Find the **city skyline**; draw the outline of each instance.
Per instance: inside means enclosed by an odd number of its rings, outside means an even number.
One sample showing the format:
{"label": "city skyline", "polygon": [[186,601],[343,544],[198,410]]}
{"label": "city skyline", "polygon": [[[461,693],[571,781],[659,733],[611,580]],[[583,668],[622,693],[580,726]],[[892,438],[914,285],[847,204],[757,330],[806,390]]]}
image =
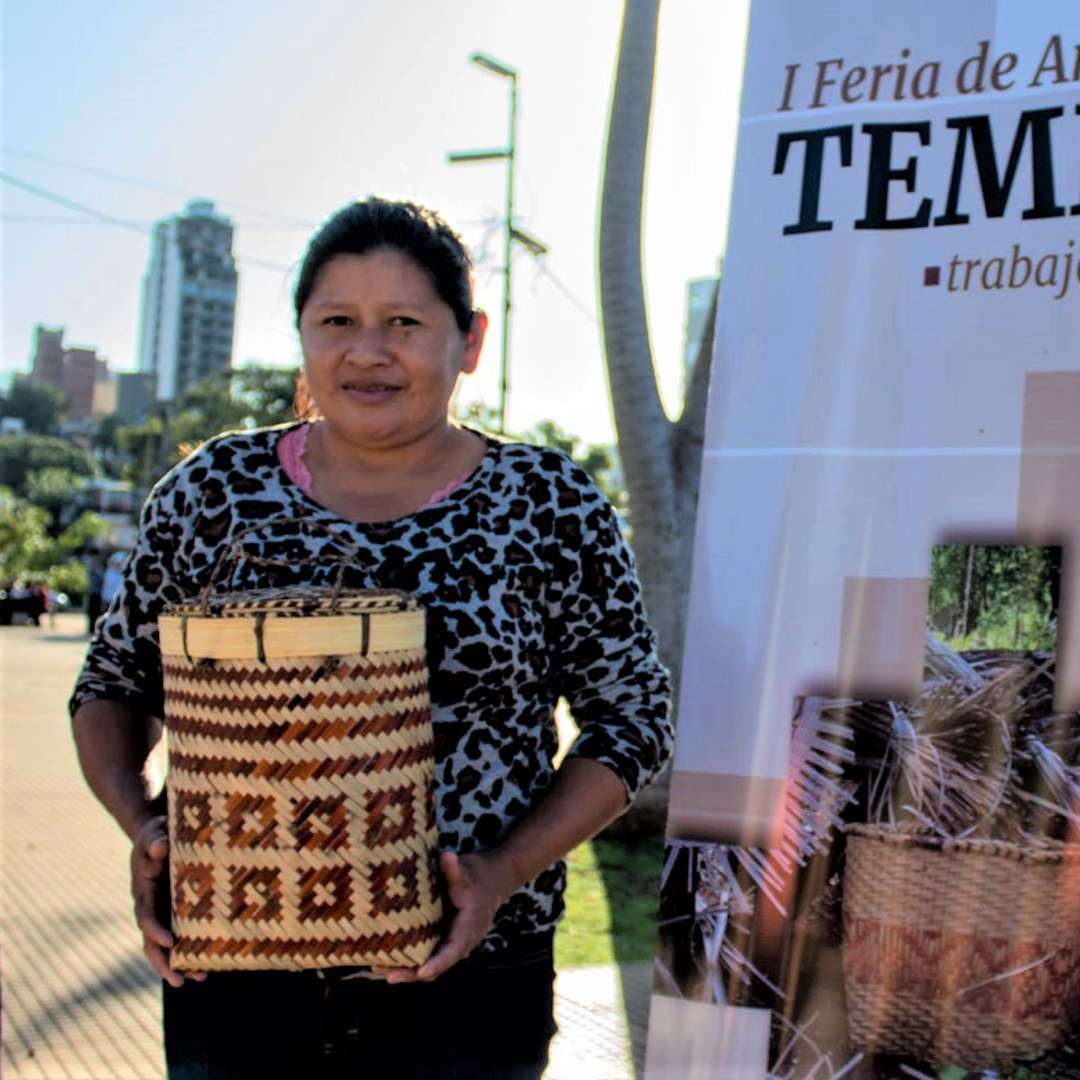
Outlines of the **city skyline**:
{"label": "city skyline", "polygon": [[[136,367],[139,293],[153,222],[178,212],[190,198],[207,198],[234,221],[239,284],[233,362],[293,366],[299,357],[289,307],[290,273],[316,223],[347,200],[373,191],[418,199],[439,209],[462,232],[476,259],[478,299],[493,319],[481,366],[462,399],[496,402],[501,308],[504,165],[499,162],[449,166],[448,152],[499,146],[507,134],[507,84],[468,62],[470,52],[486,52],[520,72],[515,223],[551,248],[540,260],[519,248],[515,257],[509,420],[519,430],[546,416],[594,442],[612,437],[596,296],[595,240],[603,145],[622,8],[613,0],[577,7],[563,1],[543,6],[451,1],[432,11],[420,1],[364,5],[318,0],[303,11],[277,1],[220,8],[198,0],[182,12],[153,12],[116,0],[96,15],[69,1],[5,11],[3,173],[4,374],[26,370],[34,325],[65,326],[70,341],[91,344],[120,372]],[[719,8],[705,0],[688,0],[662,10],[643,240],[648,307],[659,374],[669,408],[678,406],[686,281],[715,272],[724,244],[746,19],[745,0]],[[57,77],[42,85],[37,64],[47,50]]]}

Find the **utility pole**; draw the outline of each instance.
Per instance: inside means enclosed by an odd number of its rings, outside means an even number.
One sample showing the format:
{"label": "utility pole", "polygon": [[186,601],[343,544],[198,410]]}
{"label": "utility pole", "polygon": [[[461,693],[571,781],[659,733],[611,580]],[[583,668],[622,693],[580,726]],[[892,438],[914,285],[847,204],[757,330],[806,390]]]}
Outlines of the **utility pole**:
{"label": "utility pole", "polygon": [[509,130],[507,148],[449,153],[447,159],[451,164],[501,160],[507,160],[507,181],[505,211],[503,272],[503,308],[498,419],[499,433],[506,434],[509,390],[509,363],[512,296],[512,246],[515,239],[535,256],[545,254],[548,250],[545,245],[513,225],[517,100],[517,71],[483,53],[474,53],[469,57],[472,62],[498,76],[510,80]]}

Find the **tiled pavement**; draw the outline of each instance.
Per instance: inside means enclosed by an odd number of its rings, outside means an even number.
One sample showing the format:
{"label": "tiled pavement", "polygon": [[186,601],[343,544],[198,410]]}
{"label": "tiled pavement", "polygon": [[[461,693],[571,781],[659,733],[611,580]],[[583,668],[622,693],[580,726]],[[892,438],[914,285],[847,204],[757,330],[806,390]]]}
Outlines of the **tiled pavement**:
{"label": "tiled pavement", "polygon": [[[143,961],[131,917],[126,875],[127,841],[83,785],[68,732],[65,703],[86,642],[81,615],[60,615],[51,628],[0,627],[0,978],[2,982],[2,1075],[11,1080],[38,1078],[73,1080],[152,1080],[163,1075],[157,984]],[[606,1080],[640,1075],[648,1006],[649,964],[565,971],[557,982],[557,1017],[560,1027],[547,1076],[555,1080]]]}

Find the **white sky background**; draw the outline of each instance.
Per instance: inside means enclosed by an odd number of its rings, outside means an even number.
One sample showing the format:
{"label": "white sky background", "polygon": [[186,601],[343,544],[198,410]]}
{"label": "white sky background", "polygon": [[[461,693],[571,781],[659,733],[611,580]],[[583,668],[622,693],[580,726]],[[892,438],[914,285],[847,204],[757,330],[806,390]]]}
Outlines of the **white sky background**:
{"label": "white sky background", "polygon": [[[622,7],[619,0],[237,0],[187,0],[182,6],[133,0],[2,0],[3,172],[142,227],[142,231],[104,224],[6,184],[0,185],[3,309],[3,376],[28,367],[35,322],[67,327],[66,342],[96,346],[115,370],[135,367],[140,291],[152,221],[180,210],[188,197],[208,197],[233,218],[240,279],[233,361],[294,365],[299,358],[288,305],[292,274],[243,260],[293,267],[315,222],[348,200],[372,192],[410,197],[439,209],[462,232],[477,261],[478,300],[492,316],[484,358],[463,394],[496,403],[502,296],[502,225],[506,163],[447,165],[446,152],[506,145],[510,83],[468,62],[470,52],[483,51],[520,72],[515,222],[551,248],[540,263],[516,246],[511,353],[510,427],[521,429],[547,416],[592,442],[612,438],[597,308],[596,237],[603,148]],[[686,281],[715,272],[725,242],[748,0],[668,0],[662,8],[645,206],[646,292],[654,352],[669,412],[678,408]],[[70,165],[143,181],[127,184]]]}

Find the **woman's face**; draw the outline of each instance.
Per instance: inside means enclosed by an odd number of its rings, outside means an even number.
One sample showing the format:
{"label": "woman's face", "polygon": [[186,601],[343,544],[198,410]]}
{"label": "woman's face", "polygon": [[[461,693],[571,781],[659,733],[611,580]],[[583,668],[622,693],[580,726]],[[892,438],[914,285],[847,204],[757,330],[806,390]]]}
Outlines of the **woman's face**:
{"label": "woman's face", "polygon": [[450,307],[439,297],[425,269],[407,255],[393,248],[379,248],[362,255],[338,255],[323,267],[298,320],[305,375],[312,401],[325,419],[329,434],[359,447],[384,449],[408,445],[446,427],[449,402],[460,374],[475,371],[487,319],[478,311],[467,334],[459,329]]}

